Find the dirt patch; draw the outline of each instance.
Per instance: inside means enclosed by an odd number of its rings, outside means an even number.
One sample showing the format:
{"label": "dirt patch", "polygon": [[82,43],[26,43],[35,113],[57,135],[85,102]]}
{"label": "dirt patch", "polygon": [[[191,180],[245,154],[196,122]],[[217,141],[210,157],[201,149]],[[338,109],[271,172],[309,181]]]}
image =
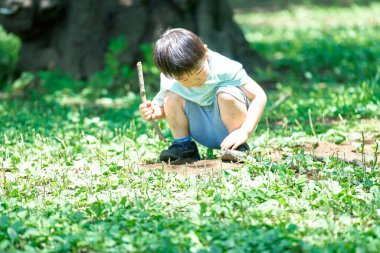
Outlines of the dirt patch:
{"label": "dirt patch", "polygon": [[[296,147],[300,150],[304,150],[306,155],[310,155],[320,160],[333,156],[341,160],[354,163],[362,165],[364,164],[368,165],[376,160],[375,153],[374,144],[375,146],[375,140],[367,140],[364,142],[364,146],[359,142],[349,141],[345,141],[340,144],[337,144],[325,141],[320,141],[317,143],[305,143],[302,145]],[[297,154],[279,149],[275,149],[268,152],[268,156],[275,162],[280,162],[284,156],[291,156]],[[380,163],[380,145],[377,154],[377,162]]]}
{"label": "dirt patch", "polygon": [[[373,147],[375,141],[366,141],[363,148],[362,144],[358,142],[345,141],[339,145],[324,141],[320,141],[317,145],[309,144],[305,144],[305,149],[309,154],[321,159],[325,157],[333,156],[337,158],[347,162],[351,162],[361,166],[364,164],[368,164],[375,161],[376,159],[375,155],[375,151]],[[380,155],[378,152],[377,157],[377,161],[380,161]]]}
{"label": "dirt patch", "polygon": [[140,166],[146,169],[164,169],[165,172],[173,173],[174,172],[179,175],[188,176],[201,176],[218,174],[222,171],[227,170],[239,169],[245,164],[241,163],[230,163],[224,162],[219,159],[212,160],[201,160],[193,163],[189,163],[180,165],[175,165],[163,163],[145,164]]}
{"label": "dirt patch", "polygon": [[[375,142],[374,140],[367,140],[364,144],[364,148],[362,153],[362,144],[354,142],[346,141],[338,145],[338,144],[325,141],[321,141],[316,144],[310,143],[306,143],[298,148],[305,150],[305,154],[313,156],[318,160],[323,160],[332,156],[343,161],[355,164],[361,166],[366,165],[368,166],[376,160],[375,156],[375,152],[373,147]],[[139,165],[146,169],[162,169],[166,172],[172,173],[174,172],[183,176],[197,176],[214,175],[222,171],[227,170],[239,169],[245,164],[237,163],[231,163],[223,162],[219,159],[213,160],[203,160],[191,163],[180,165],[176,165],[161,163]],[[292,156],[297,154],[289,152],[279,150],[272,150],[266,154],[273,162],[281,162],[285,156]],[[377,157],[377,168],[379,167],[380,155],[378,152]]]}

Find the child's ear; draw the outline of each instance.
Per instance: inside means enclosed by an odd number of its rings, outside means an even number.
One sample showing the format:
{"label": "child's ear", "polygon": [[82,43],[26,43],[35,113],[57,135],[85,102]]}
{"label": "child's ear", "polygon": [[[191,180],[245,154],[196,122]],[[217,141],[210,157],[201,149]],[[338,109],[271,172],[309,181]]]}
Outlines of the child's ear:
{"label": "child's ear", "polygon": [[204,44],[204,48],[206,49],[206,56],[208,56],[208,48],[207,44]]}

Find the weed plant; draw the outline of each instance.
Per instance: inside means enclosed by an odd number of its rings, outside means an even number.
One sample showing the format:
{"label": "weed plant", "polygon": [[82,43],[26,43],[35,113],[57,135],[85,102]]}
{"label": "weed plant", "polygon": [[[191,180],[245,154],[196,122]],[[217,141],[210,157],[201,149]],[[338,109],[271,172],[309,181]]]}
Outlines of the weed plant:
{"label": "weed plant", "polygon": [[11,34],[5,32],[0,24],[0,90],[5,84],[9,83],[19,57],[19,52],[21,44],[19,39],[15,36]]}

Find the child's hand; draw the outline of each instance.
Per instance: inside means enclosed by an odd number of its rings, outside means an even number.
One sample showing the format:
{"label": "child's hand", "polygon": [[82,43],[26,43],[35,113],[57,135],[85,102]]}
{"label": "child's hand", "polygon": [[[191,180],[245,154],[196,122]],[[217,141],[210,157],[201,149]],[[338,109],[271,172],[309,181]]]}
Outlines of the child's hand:
{"label": "child's hand", "polygon": [[162,112],[161,108],[157,105],[154,104],[149,100],[144,103],[140,104],[139,109],[140,114],[144,120],[149,121],[153,119],[159,118],[162,117]]}
{"label": "child's hand", "polygon": [[237,130],[231,132],[223,141],[220,146],[222,150],[229,149],[235,149],[239,146],[244,143],[248,140],[249,134],[248,132],[241,129],[237,129]]}

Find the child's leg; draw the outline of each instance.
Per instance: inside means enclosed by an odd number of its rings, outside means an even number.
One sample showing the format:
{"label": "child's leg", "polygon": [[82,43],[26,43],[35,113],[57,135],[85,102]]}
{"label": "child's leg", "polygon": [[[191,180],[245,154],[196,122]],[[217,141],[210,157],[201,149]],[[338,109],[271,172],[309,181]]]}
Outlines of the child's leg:
{"label": "child's leg", "polygon": [[217,94],[217,99],[219,107],[221,120],[228,130],[229,133],[241,127],[246,117],[247,111],[247,106],[245,102],[240,100],[231,94],[222,91]]}
{"label": "child's leg", "polygon": [[191,135],[196,141],[207,147],[214,148],[220,148],[220,144],[228,133],[240,127],[245,119],[248,105],[248,101],[242,91],[236,87],[223,87],[218,89],[217,94],[217,100],[212,106],[200,106],[193,102],[186,100],[173,92],[167,91],[165,97],[164,106],[165,114],[172,132],[173,137],[177,139]]}
{"label": "child's leg", "polygon": [[167,91],[164,99],[164,107],[165,115],[171,130],[173,137],[176,139],[185,138],[183,137],[189,136],[189,125],[188,120],[185,114],[184,109],[185,99],[180,96],[172,92]]}
{"label": "child's leg", "polygon": [[169,148],[162,151],[159,156],[160,160],[166,162],[170,162],[174,164],[179,164],[183,163],[196,161],[200,159],[198,149],[195,142],[191,141],[191,137],[189,135],[189,122],[185,114],[184,110],[185,100],[180,96],[172,92],[167,91],[164,99],[164,105],[165,115],[171,129],[172,134],[175,140]]}
{"label": "child's leg", "polygon": [[[246,117],[248,109],[248,100],[244,94],[239,88],[235,87],[222,87],[217,92],[217,101],[219,109],[220,117],[223,123],[228,130],[229,133],[241,127]],[[239,162],[244,161],[246,156],[246,152],[250,149],[246,142],[238,147],[234,150],[223,150],[221,158],[224,161],[235,162]]]}
{"label": "child's leg", "polygon": [[[192,101],[185,100],[185,114],[188,118],[189,130],[191,137],[201,144],[207,147],[212,148],[220,149],[220,144],[229,133],[230,132],[240,127],[245,119],[248,106],[248,100],[242,91],[237,87],[222,87],[217,90],[217,95],[213,104],[209,106],[200,106]],[[223,120],[221,116],[221,115],[223,115]]]}

